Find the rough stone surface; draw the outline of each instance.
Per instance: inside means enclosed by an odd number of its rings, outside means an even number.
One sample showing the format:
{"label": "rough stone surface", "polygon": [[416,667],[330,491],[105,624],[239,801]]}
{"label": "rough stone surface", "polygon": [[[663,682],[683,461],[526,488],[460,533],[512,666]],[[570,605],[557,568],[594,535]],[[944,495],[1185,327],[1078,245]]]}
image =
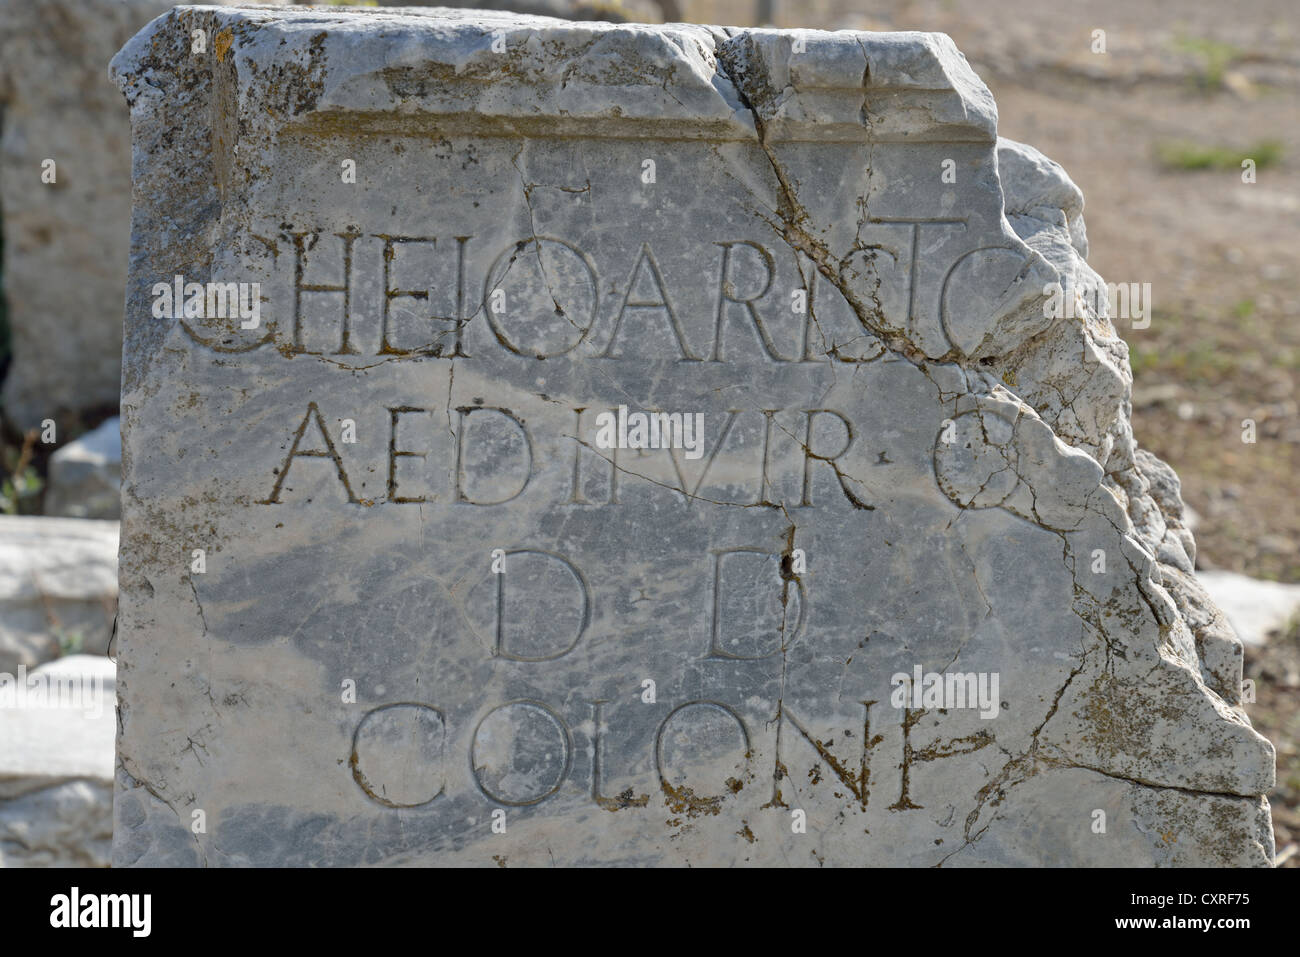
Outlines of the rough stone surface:
{"label": "rough stone surface", "polygon": [[[0,226],[4,231],[4,291],[8,304],[13,356],[3,387],[4,416],[19,429],[33,428],[44,419],[116,404],[120,385],[121,316],[127,260],[130,207],[130,132],[118,95],[105,73],[112,54],[150,19],[173,5],[162,0],[0,0]],[[54,183],[42,182],[43,162],[54,159]]]}
{"label": "rough stone surface", "polygon": [[73,655],[35,669],[29,677],[43,683],[56,677],[67,690],[69,678],[86,683],[92,697],[65,699],[78,707],[12,707],[5,699],[8,690],[0,688],[0,867],[108,867],[111,858],[115,711],[113,662],[100,656]]}
{"label": "rough stone surface", "polygon": [[119,417],[113,417],[95,429],[61,448],[51,456],[44,510],[49,515],[79,518],[116,519],[120,516],[121,456],[120,423]]}
{"label": "rough stone surface", "polygon": [[[123,392],[124,492],[116,864],[1268,865],[1273,752],[1241,710],[1241,645],[1195,579],[1176,475],[1133,442],[1126,345],[1087,299],[1078,318],[1049,318],[1048,285],[1062,283],[1068,300],[1092,285],[1080,193],[1062,169],[1029,147],[998,139],[992,97],[946,36],[587,25],[488,14],[191,9],[158,19],[113,61],[133,113],[136,182]],[[703,452],[605,448],[596,416],[618,408],[704,414]],[[155,285],[183,272],[188,282],[259,282],[262,319],[154,318]],[[916,670],[1000,681],[984,710],[952,698],[898,699],[895,677]],[[193,28],[229,39],[207,60],[181,53]],[[186,827],[201,806],[207,834]]]}
{"label": "rough stone surface", "polygon": [[65,649],[104,654],[109,648],[116,611],[119,525],[113,521],[56,518],[0,516],[0,672],[13,673],[19,665],[31,667],[55,658]]}
{"label": "rough stone surface", "polygon": [[113,789],[111,784],[76,779],[0,803],[0,867],[111,867]]}

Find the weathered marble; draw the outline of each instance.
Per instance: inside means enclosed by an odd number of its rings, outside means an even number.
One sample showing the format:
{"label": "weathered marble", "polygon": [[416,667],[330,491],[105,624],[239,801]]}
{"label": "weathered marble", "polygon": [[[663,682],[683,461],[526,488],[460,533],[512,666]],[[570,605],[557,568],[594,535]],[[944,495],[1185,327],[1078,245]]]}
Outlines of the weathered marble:
{"label": "weathered marble", "polygon": [[[1105,315],[1051,319],[1049,285],[1089,286],[1081,194],[1060,167],[1028,147],[997,139],[994,101],[946,36],[576,24],[488,13],[180,8],[150,25],[113,62],[134,118],[135,196],[123,385],[124,480],[115,864],[1268,865],[1273,852],[1267,801],[1274,755],[1241,710],[1241,647],[1191,575],[1193,550],[1171,470],[1136,449],[1128,420],[1128,350]],[[597,416],[623,407],[704,416],[702,449],[606,449]],[[188,282],[257,283],[257,318],[171,317],[160,297],[178,274]],[[971,675],[984,702],[898,698],[894,675]],[[211,57],[189,54],[194,29],[216,39]]]}

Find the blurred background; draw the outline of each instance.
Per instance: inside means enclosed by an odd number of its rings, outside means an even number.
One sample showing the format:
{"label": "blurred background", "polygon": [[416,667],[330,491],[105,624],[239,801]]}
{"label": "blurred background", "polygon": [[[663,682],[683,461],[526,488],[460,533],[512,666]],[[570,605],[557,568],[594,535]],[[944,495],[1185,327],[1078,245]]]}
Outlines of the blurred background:
{"label": "blurred background", "polygon": [[[1109,282],[1149,283],[1154,307],[1147,329],[1123,328],[1134,372],[1133,421],[1138,441],[1175,467],[1194,519],[1198,572],[1247,644],[1246,676],[1256,684],[1250,718],[1278,749],[1278,786],[1271,795],[1280,866],[1300,866],[1300,495],[1300,11],[1294,0],[1142,0],[789,0],[535,0],[480,5],[570,18],[826,29],[941,31],[950,35],[995,95],[1001,135],[1032,144],[1064,167],[1084,192],[1091,265]],[[120,471],[113,370],[101,361],[120,340],[120,313],[86,315],[75,294],[120,304],[126,264],[129,170],[126,106],[106,78],[107,59],[132,33],[170,5],[156,0],[0,0],[0,377],[5,381],[0,447],[0,671],[110,651],[115,594],[116,492]],[[55,782],[30,756],[23,767],[5,766],[5,716],[0,713],[0,863],[105,863],[103,850],[87,850],[87,828],[102,845],[112,752],[84,776],[103,784],[79,804],[62,794],[54,825],[34,834],[30,806],[10,807]],[[41,162],[52,155],[60,162],[62,208],[40,191]],[[75,288],[50,293],[50,269]],[[76,369],[77,353],[97,358],[97,368]],[[1243,441],[1243,420],[1254,421],[1255,442]],[[1252,160],[1254,182],[1243,181],[1243,160]],[[84,388],[62,388],[70,376],[82,376]],[[26,790],[3,784],[30,774]],[[63,349],[63,365],[44,361]],[[108,237],[86,246],[84,234]]]}

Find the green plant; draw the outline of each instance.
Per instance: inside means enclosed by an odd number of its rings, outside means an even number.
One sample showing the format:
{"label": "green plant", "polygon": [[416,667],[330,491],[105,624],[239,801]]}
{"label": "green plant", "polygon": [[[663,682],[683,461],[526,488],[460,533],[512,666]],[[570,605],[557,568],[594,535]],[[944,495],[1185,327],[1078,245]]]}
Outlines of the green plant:
{"label": "green plant", "polygon": [[22,500],[38,494],[42,490],[44,483],[40,474],[31,463],[36,440],[39,433],[35,428],[25,435],[20,449],[5,446],[2,451],[3,465],[8,473],[0,484],[0,513],[13,515],[20,514]]}
{"label": "green plant", "polygon": [[1148,347],[1135,346],[1130,348],[1129,356],[1131,369],[1135,375],[1158,367],[1160,363],[1159,349]]}
{"label": "green plant", "polygon": [[1283,149],[1281,142],[1276,140],[1261,141],[1246,149],[1235,149],[1223,146],[1199,144],[1184,140],[1159,141],[1156,145],[1156,157],[1165,168],[1180,170],[1239,170],[1244,159],[1254,160],[1257,169],[1275,165],[1281,160]]}
{"label": "green plant", "polygon": [[1201,86],[1208,91],[1217,91],[1224,86],[1224,74],[1233,61],[1241,55],[1242,51],[1233,45],[1209,38],[1184,36],[1177,37],[1174,43],[1174,48],[1179,51],[1192,54],[1201,61],[1201,73],[1198,79]]}
{"label": "green plant", "polygon": [[67,629],[60,626],[53,629],[54,636],[58,642],[61,656],[80,654],[85,646],[85,632],[80,629]]}
{"label": "green plant", "polygon": [[9,515],[19,514],[19,504],[21,499],[39,493],[44,483],[34,467],[29,466],[20,473],[5,478],[0,487],[0,512]]}

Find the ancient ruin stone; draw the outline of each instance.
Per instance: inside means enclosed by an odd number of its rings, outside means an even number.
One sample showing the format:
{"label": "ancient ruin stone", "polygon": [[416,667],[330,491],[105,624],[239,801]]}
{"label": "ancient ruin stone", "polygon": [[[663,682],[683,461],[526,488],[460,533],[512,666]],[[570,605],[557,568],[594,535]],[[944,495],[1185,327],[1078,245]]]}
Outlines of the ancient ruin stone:
{"label": "ancient ruin stone", "polygon": [[121,455],[120,419],[112,417],[98,427],[63,446],[51,456],[48,471],[48,483],[44,504],[44,514],[80,518],[117,519],[120,515]]}
{"label": "ancient ruin stone", "polygon": [[114,666],[109,659],[94,655],[71,655],[28,672],[0,673],[0,867],[109,867],[111,854],[115,717]]}
{"label": "ancient ruin stone", "polygon": [[112,639],[118,586],[117,561],[119,534],[118,522],[46,517],[0,516],[0,673],[13,673],[19,665],[32,667],[70,652],[105,653]]}
{"label": "ancient ruin stone", "polygon": [[[488,13],[181,8],[150,24],[113,62],[133,114],[136,180],[122,403],[124,475],[115,864],[1268,865],[1273,752],[1241,710],[1241,647],[1192,577],[1192,546],[1169,469],[1136,449],[1128,418],[1128,357],[1087,264],[1081,195],[1060,167],[1027,146],[998,139],[993,99],[946,36],[579,24]],[[189,52],[194,30],[214,38],[208,57]]]}

